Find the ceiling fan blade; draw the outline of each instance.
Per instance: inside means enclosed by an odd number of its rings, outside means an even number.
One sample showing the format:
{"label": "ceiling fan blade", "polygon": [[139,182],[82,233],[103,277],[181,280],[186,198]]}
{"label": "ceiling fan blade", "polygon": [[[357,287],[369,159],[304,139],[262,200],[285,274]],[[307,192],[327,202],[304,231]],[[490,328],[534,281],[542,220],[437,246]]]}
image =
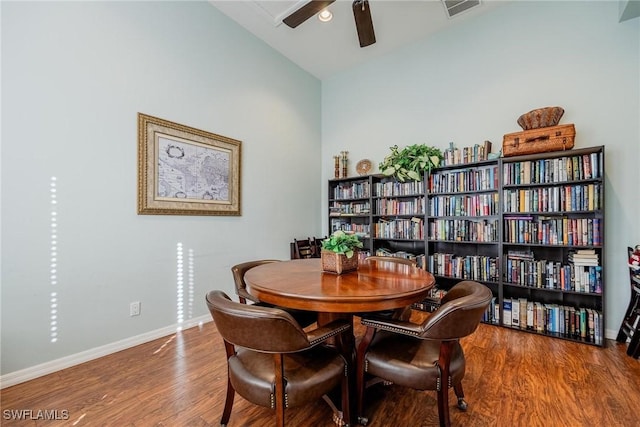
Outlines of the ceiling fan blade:
{"label": "ceiling fan blade", "polygon": [[355,21],[357,31],[360,44],[360,47],[365,47],[375,43],[376,42],[372,19],[368,0],[355,0],[352,5]]}
{"label": "ceiling fan blade", "polygon": [[316,0],[312,0],[282,20],[284,23],[291,28],[295,28],[305,21],[331,4],[336,0],[320,1]]}

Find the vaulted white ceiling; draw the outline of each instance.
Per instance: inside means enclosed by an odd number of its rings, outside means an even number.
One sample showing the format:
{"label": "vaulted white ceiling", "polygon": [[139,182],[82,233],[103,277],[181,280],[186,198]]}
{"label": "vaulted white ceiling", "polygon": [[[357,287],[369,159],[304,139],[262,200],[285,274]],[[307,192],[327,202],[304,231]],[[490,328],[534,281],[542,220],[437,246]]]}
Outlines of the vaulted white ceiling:
{"label": "vaulted white ceiling", "polygon": [[504,0],[482,0],[480,4],[450,18],[442,0],[370,0],[370,7],[377,43],[362,49],[359,45],[354,19],[351,0],[339,0],[327,7],[333,14],[333,20],[327,23],[321,23],[315,15],[294,29],[282,23],[282,19],[308,2],[308,0],[244,0],[228,1],[210,0],[212,5],[305,70],[320,79],[326,78],[337,72],[347,69],[453,26],[462,24],[509,2]]}

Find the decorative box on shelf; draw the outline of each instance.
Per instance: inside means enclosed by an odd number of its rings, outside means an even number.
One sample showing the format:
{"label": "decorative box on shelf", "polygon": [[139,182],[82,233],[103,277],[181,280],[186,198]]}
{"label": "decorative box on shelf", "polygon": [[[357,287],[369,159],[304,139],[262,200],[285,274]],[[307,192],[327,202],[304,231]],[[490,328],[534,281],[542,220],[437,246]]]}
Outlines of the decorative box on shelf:
{"label": "decorative box on shelf", "polygon": [[502,152],[504,157],[540,153],[569,150],[574,147],[575,135],[576,133],[574,124],[566,124],[522,131],[513,133],[505,134],[503,138],[503,147]]}
{"label": "decorative box on shelf", "polygon": [[350,271],[357,270],[358,266],[358,255],[356,250],[351,258],[347,258],[346,255],[327,250],[322,250],[321,253],[322,271],[338,274],[346,273]]}

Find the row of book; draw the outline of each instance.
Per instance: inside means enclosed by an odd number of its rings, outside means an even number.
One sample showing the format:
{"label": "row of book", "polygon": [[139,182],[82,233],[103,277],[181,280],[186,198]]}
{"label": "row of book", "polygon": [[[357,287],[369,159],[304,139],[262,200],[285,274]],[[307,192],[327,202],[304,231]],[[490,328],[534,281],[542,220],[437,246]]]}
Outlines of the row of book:
{"label": "row of book", "polygon": [[386,248],[382,247],[375,250],[375,256],[381,256],[401,258],[411,260],[416,262],[416,266],[420,268],[424,268],[425,263],[424,262],[425,258],[425,254],[419,254],[417,255],[409,252],[403,251],[393,251]]}
{"label": "row of book", "polygon": [[424,181],[408,181],[406,182],[390,181],[378,182],[374,183],[374,195],[378,197],[386,197],[401,196],[423,194],[424,192]]}
{"label": "row of book", "polygon": [[350,233],[354,233],[362,237],[367,238],[370,236],[370,225],[366,224],[358,223],[336,219],[331,219],[331,231],[332,233],[338,230],[341,230]]}
{"label": "row of book", "polygon": [[411,199],[377,199],[375,202],[375,212],[379,215],[417,215],[424,214],[425,210],[425,197],[416,197]]}
{"label": "row of book", "polygon": [[503,185],[512,185],[554,183],[580,180],[597,179],[602,178],[602,173],[603,169],[602,164],[603,159],[602,153],[596,152],[594,153],[562,157],[553,159],[544,159],[510,163],[503,163]]}
{"label": "row of book", "polygon": [[487,309],[483,315],[482,320],[484,323],[499,324],[500,322],[500,308],[499,303],[496,297],[493,297]]}
{"label": "row of book", "polygon": [[593,249],[577,249],[569,252],[568,257],[568,261],[576,265],[585,266],[599,266],[599,254]]}
{"label": "row of book", "polygon": [[437,219],[429,222],[429,229],[428,234],[430,240],[458,241],[469,242],[498,242],[498,219],[483,219],[479,220],[457,219]]}
{"label": "row of book", "polygon": [[436,310],[441,304],[441,299],[446,295],[447,291],[436,286],[429,291],[429,295],[423,300],[419,302],[412,304],[412,308],[423,311],[428,312],[432,312]]}
{"label": "row of book", "polygon": [[428,180],[428,191],[433,194],[472,191],[485,191],[498,189],[498,166],[488,166],[486,167],[476,167],[462,170],[452,171],[437,171],[430,174]]}
{"label": "row of book", "polygon": [[496,191],[491,193],[484,193],[468,195],[457,195],[435,196],[430,199],[429,212],[429,216],[488,216],[497,214],[499,206],[499,195]]}
{"label": "row of book", "polygon": [[600,246],[602,242],[601,218],[576,218],[541,216],[519,216],[504,218],[504,243],[531,244],[582,246]]}
{"label": "row of book", "polygon": [[[503,303],[503,325],[534,331],[540,333],[552,334],[564,337],[581,340],[602,345],[603,335],[602,312],[593,308],[576,307],[559,304],[551,304],[528,300],[524,298],[504,298]],[[497,310],[495,314],[500,315]]]}
{"label": "row of book", "polygon": [[365,198],[369,198],[371,193],[370,192],[370,185],[368,181],[360,181],[356,182],[342,182],[337,185],[333,190],[333,199],[337,200]]}
{"label": "row of book", "polygon": [[375,238],[394,239],[424,240],[424,223],[423,219],[416,217],[411,218],[411,219],[399,218],[389,220],[385,219],[381,219],[373,225],[373,234]]}
{"label": "row of book", "polygon": [[[436,310],[440,307],[442,298],[446,295],[447,291],[434,286],[431,290],[429,295],[423,300],[416,303],[412,304],[412,308],[422,311],[428,312],[432,312]],[[497,302],[497,298],[494,297],[485,311],[481,320],[482,322],[494,324],[499,324],[499,313],[499,307],[496,311]]]}
{"label": "row of book", "polygon": [[590,183],[590,184],[518,189],[505,189],[503,192],[503,209],[505,213],[536,212],[562,212],[589,211],[600,210],[602,207],[602,184],[598,183]]}
{"label": "row of book", "polygon": [[536,260],[529,261],[520,259],[514,259],[507,256],[504,269],[504,278],[506,283],[529,287],[598,294],[602,294],[602,266],[591,266],[577,265],[571,262],[564,264],[556,261]]}
{"label": "row of book", "polygon": [[347,202],[349,203],[333,202],[329,208],[330,216],[351,215],[365,215],[370,213],[370,203],[367,201],[363,202]]}
{"label": "row of book", "polygon": [[428,256],[427,263],[427,270],[436,275],[454,278],[483,281],[499,281],[499,271],[497,258],[488,256],[477,255],[459,256],[449,253],[435,253]]}
{"label": "row of book", "polygon": [[482,144],[478,144],[460,149],[454,147],[453,143],[450,143],[449,148],[443,151],[443,157],[442,166],[447,166],[472,163],[487,160],[490,153],[491,153],[492,143],[487,140]]}

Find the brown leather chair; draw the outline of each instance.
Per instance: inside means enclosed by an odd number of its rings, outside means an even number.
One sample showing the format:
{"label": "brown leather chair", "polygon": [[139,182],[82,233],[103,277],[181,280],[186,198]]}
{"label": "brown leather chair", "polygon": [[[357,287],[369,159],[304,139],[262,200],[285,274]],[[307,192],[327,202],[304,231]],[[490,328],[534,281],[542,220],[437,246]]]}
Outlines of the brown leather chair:
{"label": "brown leather chair", "polygon": [[334,349],[320,344],[331,337],[351,332],[351,323],[342,319],[306,333],[297,322],[286,312],[277,308],[241,304],[233,301],[222,291],[210,291],[206,297],[206,303],[225,345],[228,369],[226,401],[220,423],[225,427],[229,421],[236,392],[254,404],[275,409],[277,426],[284,426],[285,409],[305,404],[323,397],[328,401],[327,394],[341,385],[342,407],[343,413],[334,414],[334,421],[343,425],[342,419],[349,423],[349,382],[346,358]]}
{"label": "brown leather chair", "polygon": [[443,298],[441,306],[420,324],[397,320],[362,317],[361,323],[367,327],[365,335],[357,349],[358,420],[364,425],[369,421],[363,416],[363,403],[365,384],[365,375],[373,376],[392,383],[417,390],[436,390],[440,425],[449,426],[448,388],[453,387],[458,400],[458,408],[463,410],[467,409],[461,382],[465,373],[465,358],[459,339],[469,335],[475,331],[492,298],[492,293],[485,285],[471,281],[464,281],[454,285]]}
{"label": "brown leather chair", "polygon": [[[263,260],[256,260],[234,265],[231,269],[233,275],[236,292],[241,303],[246,304],[248,300],[263,307],[274,307],[274,305],[260,301],[248,292],[246,283],[244,279],[246,272],[252,268],[265,264],[277,262],[281,262],[278,260],[267,259]],[[317,313],[309,311],[290,309],[288,308],[278,307],[290,313],[296,320],[300,324],[304,327],[307,327],[317,321]]]}

